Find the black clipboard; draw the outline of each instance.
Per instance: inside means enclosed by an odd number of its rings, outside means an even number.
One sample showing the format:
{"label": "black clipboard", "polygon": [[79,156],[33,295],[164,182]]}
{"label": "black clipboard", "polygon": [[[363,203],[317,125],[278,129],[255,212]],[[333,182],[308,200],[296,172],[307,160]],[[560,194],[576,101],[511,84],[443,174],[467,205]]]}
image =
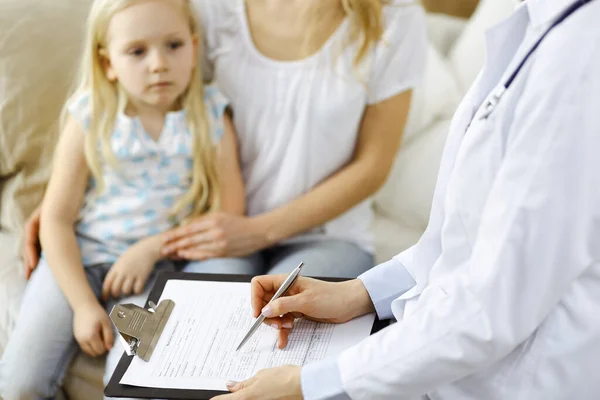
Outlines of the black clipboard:
{"label": "black clipboard", "polygon": [[[124,352],[104,392],[107,397],[124,398],[176,399],[194,399],[207,400],[218,395],[224,394],[229,392],[210,390],[172,389],[153,388],[125,385],[121,385],[119,382],[129,366],[134,356],[129,356]],[[250,282],[253,276],[245,275],[211,274],[197,273],[171,272],[163,272],[158,275],[144,307],[148,308],[150,302],[157,303],[168,280],[187,280],[210,281],[237,282]],[[376,318],[372,329],[371,334],[375,333],[389,324],[390,320],[380,320]],[[337,278],[316,278],[328,281],[336,282],[346,280]]]}

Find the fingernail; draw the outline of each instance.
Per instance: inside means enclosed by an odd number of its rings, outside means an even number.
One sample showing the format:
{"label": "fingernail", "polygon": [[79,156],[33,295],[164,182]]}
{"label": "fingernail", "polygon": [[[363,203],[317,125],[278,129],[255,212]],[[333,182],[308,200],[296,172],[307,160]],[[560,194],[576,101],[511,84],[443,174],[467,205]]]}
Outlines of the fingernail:
{"label": "fingernail", "polygon": [[270,325],[271,327],[278,330],[279,328],[280,327],[276,324],[274,323]]}
{"label": "fingernail", "polygon": [[236,381],[228,381],[226,384],[227,387],[230,388],[234,387],[237,383]]}
{"label": "fingernail", "polygon": [[271,308],[268,306],[262,309],[262,314],[266,317],[268,318],[272,316],[273,312]]}
{"label": "fingernail", "polygon": [[286,322],[282,324],[283,328],[290,329],[292,328],[292,323],[290,322]]}

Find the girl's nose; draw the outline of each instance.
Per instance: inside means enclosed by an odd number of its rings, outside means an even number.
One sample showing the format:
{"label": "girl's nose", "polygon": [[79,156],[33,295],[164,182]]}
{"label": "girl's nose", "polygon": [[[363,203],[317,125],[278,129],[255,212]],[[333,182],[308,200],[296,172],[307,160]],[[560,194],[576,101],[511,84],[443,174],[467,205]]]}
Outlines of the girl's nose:
{"label": "girl's nose", "polygon": [[160,51],[154,51],[152,54],[150,64],[150,69],[152,73],[164,72],[168,70],[168,61],[166,56]]}

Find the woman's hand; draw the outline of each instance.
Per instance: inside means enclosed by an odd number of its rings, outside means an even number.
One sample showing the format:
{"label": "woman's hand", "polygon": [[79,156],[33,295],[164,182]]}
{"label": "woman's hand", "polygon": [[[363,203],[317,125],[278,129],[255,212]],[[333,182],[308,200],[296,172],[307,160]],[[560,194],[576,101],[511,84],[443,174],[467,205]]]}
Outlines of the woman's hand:
{"label": "woman's hand", "polygon": [[301,367],[297,366],[288,365],[259,371],[254,377],[242,382],[228,382],[227,386],[232,393],[215,397],[213,400],[234,400],[238,399],[251,400],[274,400],[278,399],[291,400],[302,400],[301,379],[300,381]]}
{"label": "woman's hand", "polygon": [[82,304],[74,309],[74,317],[73,328],[74,336],[83,351],[94,358],[102,355],[111,349],[114,343],[114,339],[111,321],[106,312],[97,301]]}
{"label": "woman's hand", "polygon": [[264,230],[257,220],[244,216],[219,212],[192,219],[188,224],[170,231],[163,236],[164,244],[161,255],[172,257],[178,257],[190,260],[202,260],[219,257],[239,257],[248,255],[268,246]]}
{"label": "woman's hand", "polygon": [[143,292],[146,283],[157,262],[160,258],[159,251],[161,237],[155,236],[143,240],[130,247],[117,261],[109,270],[104,281],[102,291],[102,297],[105,302],[109,297],[118,298],[123,295],[139,294]]}
{"label": "woman's hand", "polygon": [[31,214],[25,225],[25,234],[24,243],[22,251],[22,257],[24,261],[25,269],[25,276],[27,280],[29,280],[39,261],[39,257],[41,250],[39,235],[40,229],[41,203]]}
{"label": "woman's hand", "polygon": [[342,323],[364,314],[375,311],[373,304],[367,291],[362,282],[358,279],[336,283],[328,282],[300,276],[288,291],[286,296],[280,298],[267,305],[275,293],[286,279],[287,275],[268,275],[253,278],[251,285],[251,300],[255,319],[262,313],[266,318],[265,323],[271,326],[276,325],[279,329],[279,348],[284,348],[287,344],[288,337],[295,318],[305,317],[314,321],[333,323]]}

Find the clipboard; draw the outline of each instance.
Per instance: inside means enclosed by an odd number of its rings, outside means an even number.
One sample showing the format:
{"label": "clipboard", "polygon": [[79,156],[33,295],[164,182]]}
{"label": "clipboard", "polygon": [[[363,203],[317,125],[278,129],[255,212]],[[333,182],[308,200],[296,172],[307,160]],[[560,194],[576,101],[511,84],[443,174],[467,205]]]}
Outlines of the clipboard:
{"label": "clipboard", "polygon": [[[208,400],[216,396],[228,393],[224,391],[210,390],[201,390],[156,388],[122,385],[119,382],[127,370],[132,360],[137,355],[129,355],[124,352],[104,392],[107,397],[124,398],[174,399],[193,399]],[[147,300],[144,308],[150,312],[150,309],[156,310],[156,304],[160,298],[164,288],[168,280],[185,280],[208,281],[235,282],[250,282],[253,276],[247,275],[212,274],[176,272],[163,272],[158,274],[156,280]],[[389,324],[390,320],[379,320],[376,316],[371,333],[372,334],[380,330]],[[336,282],[347,280],[338,278],[315,278],[327,281]],[[163,301],[158,307],[162,306]],[[158,334],[156,341],[160,336]]]}

